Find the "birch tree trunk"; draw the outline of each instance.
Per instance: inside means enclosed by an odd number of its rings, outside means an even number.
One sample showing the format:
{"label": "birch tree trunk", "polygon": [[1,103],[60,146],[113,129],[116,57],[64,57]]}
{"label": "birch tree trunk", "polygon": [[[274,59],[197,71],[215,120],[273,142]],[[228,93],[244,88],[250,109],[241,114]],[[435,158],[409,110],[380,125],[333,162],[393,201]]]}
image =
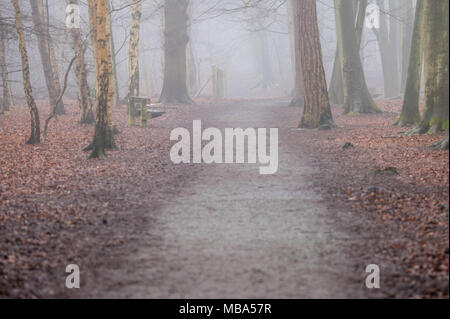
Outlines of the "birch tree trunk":
{"label": "birch tree trunk", "polygon": [[31,130],[30,137],[26,143],[29,144],[40,144],[40,123],[38,110],[33,96],[30,78],[30,73],[28,57],[25,41],[23,22],[23,20],[19,5],[19,0],[11,0],[14,9],[15,17],[15,23],[18,36],[19,50],[21,57],[22,68],[23,82],[24,91],[30,113],[31,121],[30,119],[31,126]]}
{"label": "birch tree trunk", "polygon": [[89,11],[91,30],[91,37],[93,33],[95,37],[93,40],[94,54],[96,73],[97,97],[95,133],[92,144],[88,146],[85,150],[93,150],[89,158],[105,158],[105,149],[117,149],[114,139],[114,129],[112,123],[112,106],[114,91],[112,71],[111,51],[110,30],[108,20],[109,14],[107,0],[89,0]]}
{"label": "birch tree trunk", "polygon": [[[108,23],[110,35],[111,43],[111,54],[112,60],[111,58],[112,63],[113,85],[114,90],[113,93],[113,106],[120,106],[120,99],[119,84],[117,74],[116,54],[114,36],[112,24],[111,13],[112,8],[111,1],[113,0],[108,0]],[[141,4],[142,0],[137,3]]]}
{"label": "birch tree trunk", "polygon": [[32,13],[32,17],[36,33],[41,60],[43,67],[46,84],[47,85],[50,103],[52,109],[56,108],[56,114],[61,115],[65,113],[63,100],[56,105],[56,102],[61,92],[61,88],[59,78],[57,65],[52,42],[50,35],[46,17],[45,17],[43,0],[30,0],[30,2]]}
{"label": "birch tree trunk", "polygon": [[139,69],[139,48],[140,22],[142,14],[141,11],[142,2],[138,2],[132,5],[132,19],[130,33],[129,56],[129,82],[128,97],[139,96],[139,78],[140,74]]}
{"label": "birch tree trunk", "polygon": [[300,35],[301,44],[300,48],[304,82],[305,86],[305,104],[303,116],[299,127],[312,129],[317,128],[329,129],[335,126],[333,120],[328,96],[326,79],[323,64],[319,30],[317,18],[316,4],[316,0],[303,0],[298,2],[299,7]]}

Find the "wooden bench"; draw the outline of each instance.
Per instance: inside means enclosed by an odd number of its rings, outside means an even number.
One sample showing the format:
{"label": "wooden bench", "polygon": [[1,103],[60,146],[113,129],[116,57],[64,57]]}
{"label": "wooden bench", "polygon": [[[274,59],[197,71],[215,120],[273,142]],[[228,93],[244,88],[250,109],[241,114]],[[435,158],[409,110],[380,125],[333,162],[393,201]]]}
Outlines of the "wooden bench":
{"label": "wooden bench", "polygon": [[146,127],[149,120],[159,117],[165,114],[165,112],[159,110],[151,109],[151,99],[146,97],[129,97],[128,113],[129,119],[129,125],[136,125],[136,118],[140,116],[140,127]]}

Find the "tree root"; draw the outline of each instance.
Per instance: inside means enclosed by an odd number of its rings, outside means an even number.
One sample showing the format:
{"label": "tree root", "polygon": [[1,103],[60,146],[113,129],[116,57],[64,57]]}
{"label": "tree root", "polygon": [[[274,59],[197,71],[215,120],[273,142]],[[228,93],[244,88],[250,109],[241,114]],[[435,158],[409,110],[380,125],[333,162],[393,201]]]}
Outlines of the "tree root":
{"label": "tree root", "polygon": [[449,137],[445,138],[445,139],[430,146],[431,149],[440,150],[449,150]]}

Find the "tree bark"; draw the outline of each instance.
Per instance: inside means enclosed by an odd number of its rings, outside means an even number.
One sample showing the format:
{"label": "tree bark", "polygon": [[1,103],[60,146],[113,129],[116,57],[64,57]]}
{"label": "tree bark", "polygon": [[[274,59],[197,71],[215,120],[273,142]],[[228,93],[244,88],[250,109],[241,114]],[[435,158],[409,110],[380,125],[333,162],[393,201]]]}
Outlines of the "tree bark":
{"label": "tree bark", "polygon": [[368,90],[361,62],[358,38],[353,23],[354,19],[354,15],[351,2],[347,0],[335,0],[336,20],[336,26],[339,50],[339,54],[341,59],[341,70],[343,79],[344,99],[344,110],[346,114],[375,113],[379,111]]}
{"label": "tree bark", "polygon": [[299,8],[301,49],[300,48],[304,82],[305,86],[305,104],[303,116],[299,127],[312,129],[317,128],[331,129],[334,125],[328,96],[326,79],[323,64],[319,30],[317,18],[316,4],[316,0],[303,0],[298,2]]}
{"label": "tree bark", "polygon": [[21,56],[22,70],[24,91],[30,113],[31,121],[31,130],[30,137],[26,143],[29,144],[40,144],[40,123],[38,110],[33,96],[30,78],[30,73],[28,57],[25,41],[23,22],[22,14],[21,13],[18,0],[11,0],[14,9],[15,15],[15,20],[16,28],[18,36],[19,50]]}
{"label": "tree bark", "polygon": [[[8,78],[8,69],[6,59],[5,32],[1,23],[0,24],[0,71],[2,79],[3,96],[2,103],[0,106],[0,113],[8,114],[10,110],[14,105],[11,90],[10,84]],[[1,21],[1,16],[0,19]]]}
{"label": "tree bark", "polygon": [[164,81],[161,95],[160,102],[165,103],[169,103],[192,104],[193,102],[188,93],[187,84],[187,52],[186,47],[189,40],[187,33],[187,28],[188,16],[187,12],[189,0],[165,0],[164,13],[165,20],[164,25],[165,25],[164,36],[165,41],[164,46]]}
{"label": "tree bark", "polygon": [[48,90],[51,108],[55,108],[57,111],[57,115],[61,115],[65,113],[63,100],[59,104],[55,104],[61,90],[58,72],[58,69],[56,61],[51,36],[50,38],[49,28],[45,17],[43,0],[30,0],[33,21],[36,33],[37,41],[43,67],[45,79]]}
{"label": "tree bark", "polygon": [[141,2],[138,2],[132,5],[132,19],[130,33],[129,56],[129,85],[128,96],[131,97],[135,96],[139,96],[139,40],[141,13]]}
{"label": "tree bark", "polygon": [[406,86],[401,114],[396,124],[402,126],[410,124],[419,124],[421,118],[419,110],[419,104],[422,75],[424,49],[423,40],[423,34],[424,4],[423,0],[417,0],[416,11],[413,30],[413,35],[411,43],[407,81],[406,82]]}

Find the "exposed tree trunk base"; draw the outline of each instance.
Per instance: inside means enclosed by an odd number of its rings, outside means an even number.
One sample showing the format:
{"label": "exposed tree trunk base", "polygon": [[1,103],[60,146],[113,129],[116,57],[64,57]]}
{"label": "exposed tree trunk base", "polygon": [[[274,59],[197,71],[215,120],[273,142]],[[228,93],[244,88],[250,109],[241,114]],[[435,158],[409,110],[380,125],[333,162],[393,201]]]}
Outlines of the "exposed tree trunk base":
{"label": "exposed tree trunk base", "polygon": [[410,125],[417,125],[420,123],[420,119],[421,119],[420,113],[419,113],[407,116],[405,115],[401,115],[398,120],[394,123],[395,126],[399,126],[402,127]]}
{"label": "exposed tree trunk base", "polygon": [[28,140],[27,139],[26,145],[33,145],[40,144],[40,137],[37,137],[32,135]]}
{"label": "exposed tree trunk base", "polygon": [[79,124],[91,124],[95,123],[95,119],[94,114],[92,110],[89,110],[85,115],[84,113],[79,121]]}

